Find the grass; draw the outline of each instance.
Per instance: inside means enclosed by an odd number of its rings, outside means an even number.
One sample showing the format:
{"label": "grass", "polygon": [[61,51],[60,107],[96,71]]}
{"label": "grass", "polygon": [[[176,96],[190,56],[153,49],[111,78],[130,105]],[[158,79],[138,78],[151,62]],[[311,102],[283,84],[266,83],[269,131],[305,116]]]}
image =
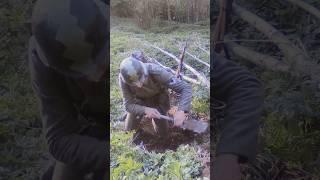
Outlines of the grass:
{"label": "grass", "polygon": [[1,121],[0,130],[0,164],[1,170],[0,175],[0,179],[16,180],[21,179],[38,179],[39,173],[44,169],[39,165],[46,157],[46,150],[44,138],[42,136],[42,131],[37,102],[31,86],[27,60],[28,39],[30,36],[30,30],[26,21],[31,18],[31,11],[34,1],[24,0],[15,1],[7,0],[1,3],[0,14],[0,66],[0,92],[0,123]]}

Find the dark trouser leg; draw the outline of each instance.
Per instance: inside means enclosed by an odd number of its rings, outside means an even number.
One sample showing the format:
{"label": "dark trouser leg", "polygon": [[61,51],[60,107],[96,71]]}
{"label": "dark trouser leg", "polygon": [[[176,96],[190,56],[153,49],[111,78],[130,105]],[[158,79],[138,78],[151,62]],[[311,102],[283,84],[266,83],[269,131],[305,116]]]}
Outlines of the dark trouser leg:
{"label": "dark trouser leg", "polygon": [[72,166],[68,165],[65,164],[57,161],[55,167],[52,180],[84,180],[84,176],[85,176],[84,172]]}
{"label": "dark trouser leg", "polygon": [[142,118],[142,116],[138,116],[134,114],[131,113],[127,113],[127,116],[125,120],[125,129],[126,131],[137,130],[137,129],[139,126],[139,124]]}

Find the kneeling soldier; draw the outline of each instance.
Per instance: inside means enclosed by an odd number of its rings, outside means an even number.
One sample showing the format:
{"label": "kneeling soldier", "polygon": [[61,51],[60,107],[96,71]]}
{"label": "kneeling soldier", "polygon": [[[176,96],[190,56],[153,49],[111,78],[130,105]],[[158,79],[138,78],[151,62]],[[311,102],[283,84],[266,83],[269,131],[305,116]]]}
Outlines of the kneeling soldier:
{"label": "kneeling soldier", "polygon": [[174,115],[174,126],[181,126],[186,118],[186,115],[190,110],[192,98],[192,86],[185,82],[177,78],[172,74],[160,66],[150,63],[144,63],[144,58],[142,53],[138,53],[139,57],[134,55],[123,60],[120,66],[119,82],[122,92],[124,105],[127,112],[125,123],[125,128],[127,131],[137,129],[140,122],[143,116],[154,119],[156,131],[160,137],[166,138],[168,135],[168,124],[167,120],[161,119],[160,116],[161,114],[165,115],[170,108],[168,88],[180,94],[178,109]]}

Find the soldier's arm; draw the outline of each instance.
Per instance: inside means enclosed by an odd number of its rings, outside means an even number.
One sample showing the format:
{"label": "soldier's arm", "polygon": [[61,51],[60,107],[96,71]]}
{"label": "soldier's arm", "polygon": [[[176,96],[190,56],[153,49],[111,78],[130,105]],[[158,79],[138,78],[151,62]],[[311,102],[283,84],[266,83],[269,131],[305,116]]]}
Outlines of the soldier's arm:
{"label": "soldier's arm", "polygon": [[119,84],[122,94],[123,99],[123,103],[127,112],[140,115],[144,115],[145,111],[145,106],[144,106],[137,104],[137,100],[136,99],[130,91],[127,85],[122,81],[120,77],[119,78]]}
{"label": "soldier's arm", "polygon": [[192,86],[186,82],[177,78],[172,74],[161,67],[156,65],[153,65],[153,73],[158,80],[162,83],[166,85],[167,87],[180,94],[178,109],[178,110],[182,111],[189,112],[191,108],[192,94]]}
{"label": "soldier's arm", "polygon": [[213,57],[212,71],[213,76],[211,76],[213,84],[213,97],[225,101],[227,104],[225,120],[221,124],[221,136],[217,148],[217,155],[227,153],[238,155],[242,161],[253,160],[256,154],[259,122],[263,104],[263,91],[261,83],[251,73],[232,62],[214,54]]}
{"label": "soldier's arm", "polygon": [[49,151],[55,159],[56,159],[67,164],[74,165],[81,169],[92,170],[101,170],[106,169],[108,159],[107,146],[107,142],[98,140],[87,136],[78,135],[79,130],[78,115],[77,111],[71,103],[63,82],[64,82],[64,78],[57,74],[51,69],[43,65],[34,51],[31,44],[29,51],[29,61],[32,85],[40,104],[41,116]]}

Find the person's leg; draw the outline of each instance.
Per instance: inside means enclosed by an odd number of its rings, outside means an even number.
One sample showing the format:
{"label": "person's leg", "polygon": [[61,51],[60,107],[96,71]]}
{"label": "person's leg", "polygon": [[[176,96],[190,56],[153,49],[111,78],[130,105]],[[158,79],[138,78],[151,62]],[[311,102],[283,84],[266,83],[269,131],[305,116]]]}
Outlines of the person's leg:
{"label": "person's leg", "polygon": [[142,116],[138,116],[134,114],[130,113],[127,113],[127,115],[125,121],[125,129],[126,131],[137,130],[139,126],[139,124],[142,118]]}
{"label": "person's leg", "polygon": [[85,174],[85,172],[81,171],[81,170],[69,165],[63,164],[65,163],[59,162],[57,161],[55,166],[52,180],[84,180]]}

